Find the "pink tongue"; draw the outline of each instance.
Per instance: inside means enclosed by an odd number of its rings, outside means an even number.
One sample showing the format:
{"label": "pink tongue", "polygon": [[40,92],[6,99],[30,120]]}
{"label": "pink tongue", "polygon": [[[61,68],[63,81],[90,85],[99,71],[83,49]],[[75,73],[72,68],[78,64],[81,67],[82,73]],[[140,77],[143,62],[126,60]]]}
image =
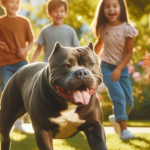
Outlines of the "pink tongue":
{"label": "pink tongue", "polygon": [[87,105],[88,104],[90,100],[90,96],[88,92],[86,91],[81,91],[81,92],[77,90],[78,91],[74,91],[73,94],[74,102],[77,103],[82,103],[80,104]]}

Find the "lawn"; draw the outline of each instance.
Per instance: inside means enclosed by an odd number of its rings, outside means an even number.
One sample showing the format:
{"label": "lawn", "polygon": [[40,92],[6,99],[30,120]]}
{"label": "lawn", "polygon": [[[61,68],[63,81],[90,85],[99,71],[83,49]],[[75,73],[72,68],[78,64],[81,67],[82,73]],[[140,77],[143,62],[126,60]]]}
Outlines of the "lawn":
{"label": "lawn", "polygon": [[[123,142],[119,139],[118,135],[114,134],[107,134],[106,137],[106,144],[108,148],[108,150],[150,150],[150,133],[146,134],[136,134],[135,133],[136,139],[130,140],[127,142]],[[61,140],[55,140],[53,141],[54,145],[54,150],[90,150],[86,139],[83,133],[81,132],[74,136],[73,138]],[[15,132],[11,132],[11,150],[38,150],[37,146],[36,145],[34,134],[26,133]],[[134,127],[132,126],[145,127],[149,127],[150,125],[150,121],[128,121],[128,126]],[[110,123],[106,121],[105,123],[104,121],[104,126],[110,126]]]}
{"label": "lawn", "polygon": [[[134,120],[130,120],[128,121],[127,122],[127,126],[130,127],[150,127],[150,120],[140,120],[132,121]],[[106,121],[104,121],[103,124],[105,126],[111,126],[110,122]]]}
{"label": "lawn", "polygon": [[[108,148],[108,150],[150,150],[150,134],[134,134],[136,135],[136,139],[130,140],[127,142],[122,142],[116,134],[107,134],[106,136],[107,140],[106,144]],[[61,140],[54,140],[54,150],[90,150],[89,146],[83,133],[79,133],[75,136],[73,138]],[[34,134],[15,132],[11,132],[11,137],[12,141],[11,150],[38,150],[38,149],[35,142]]]}

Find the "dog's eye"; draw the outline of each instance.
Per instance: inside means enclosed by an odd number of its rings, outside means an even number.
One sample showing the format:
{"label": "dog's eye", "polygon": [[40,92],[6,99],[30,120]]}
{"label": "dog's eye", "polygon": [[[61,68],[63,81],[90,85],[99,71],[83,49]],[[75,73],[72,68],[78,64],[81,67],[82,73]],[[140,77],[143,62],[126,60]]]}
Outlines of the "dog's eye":
{"label": "dog's eye", "polygon": [[65,64],[64,67],[66,69],[67,69],[71,66],[69,64]]}
{"label": "dog's eye", "polygon": [[92,63],[89,63],[90,68],[91,67],[95,64],[91,62]]}

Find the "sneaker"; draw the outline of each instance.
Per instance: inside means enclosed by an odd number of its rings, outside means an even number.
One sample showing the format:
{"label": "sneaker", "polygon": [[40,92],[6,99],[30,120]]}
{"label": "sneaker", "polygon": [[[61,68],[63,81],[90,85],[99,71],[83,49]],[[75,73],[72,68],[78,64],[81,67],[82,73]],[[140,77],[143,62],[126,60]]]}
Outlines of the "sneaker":
{"label": "sneaker", "polygon": [[114,128],[114,129],[116,133],[116,134],[120,135],[121,134],[121,130],[119,124],[116,122],[115,117],[114,115],[110,115],[109,117],[109,121]]}
{"label": "sneaker", "polygon": [[21,132],[25,132],[25,129],[24,131],[22,124],[23,126],[24,121],[19,119],[15,122],[13,130],[19,130]]}
{"label": "sneaker", "polygon": [[135,138],[134,134],[132,134],[129,130],[125,129],[126,130],[123,130],[120,136],[120,139],[124,141],[131,139],[134,139]]}

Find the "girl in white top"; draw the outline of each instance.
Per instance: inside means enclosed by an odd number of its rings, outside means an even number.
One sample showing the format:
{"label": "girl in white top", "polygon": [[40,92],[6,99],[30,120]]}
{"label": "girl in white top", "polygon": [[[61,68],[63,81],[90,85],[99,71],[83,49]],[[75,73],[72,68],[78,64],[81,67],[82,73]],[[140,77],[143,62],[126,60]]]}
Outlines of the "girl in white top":
{"label": "girl in white top", "polygon": [[113,126],[117,134],[119,134],[122,140],[127,140],[136,137],[132,133],[127,130],[126,122],[128,119],[128,115],[131,111],[133,107],[133,101],[132,90],[128,70],[128,65],[132,57],[133,47],[133,37],[138,36],[138,32],[135,28],[128,24],[127,10],[125,0],[101,0],[98,5],[96,14],[91,27],[92,32],[94,33],[98,40],[96,41],[95,48],[95,52],[100,55],[101,63],[101,69],[103,77],[103,81],[107,88],[109,96],[113,103],[114,115],[109,116],[109,119]]}

